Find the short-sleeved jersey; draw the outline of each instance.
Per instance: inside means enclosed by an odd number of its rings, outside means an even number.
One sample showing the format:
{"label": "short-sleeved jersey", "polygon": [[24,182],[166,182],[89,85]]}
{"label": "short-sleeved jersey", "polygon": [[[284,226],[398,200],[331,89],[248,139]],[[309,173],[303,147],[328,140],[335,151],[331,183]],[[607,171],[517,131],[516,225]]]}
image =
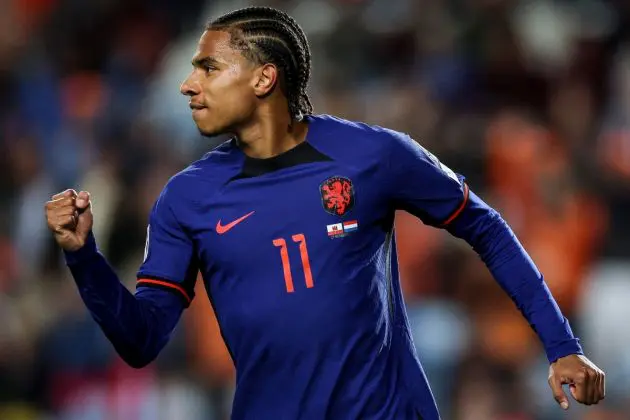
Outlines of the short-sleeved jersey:
{"label": "short-sleeved jersey", "polygon": [[395,210],[402,209],[419,216],[425,223],[439,227],[450,222],[464,206],[469,192],[461,176],[454,173],[412,139],[398,132],[326,116],[310,116],[306,140],[293,149],[271,159],[253,159],[244,155],[234,140],[226,142],[171,179],[154,206],[150,218],[145,259],[138,273],[138,287],[162,287],[180,295],[186,304],[191,301],[196,273],[200,270],[237,373],[232,419],[394,419],[439,419],[437,408],[413,346],[399,282],[393,224]]}

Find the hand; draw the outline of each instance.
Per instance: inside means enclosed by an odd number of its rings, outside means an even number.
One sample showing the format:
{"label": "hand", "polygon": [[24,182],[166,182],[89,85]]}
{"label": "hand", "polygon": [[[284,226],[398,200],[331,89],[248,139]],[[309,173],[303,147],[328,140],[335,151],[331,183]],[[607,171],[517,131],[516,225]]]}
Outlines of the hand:
{"label": "hand", "polygon": [[75,251],[81,248],[85,243],[93,224],[93,217],[91,209],[90,195],[87,191],[82,191],[78,194],[73,189],[69,189],[61,193],[54,195],[51,200],[46,203],[45,208],[48,227],[54,234],[55,239],[61,248],[67,251]]}
{"label": "hand", "polygon": [[570,355],[559,359],[550,365],[548,381],[553,393],[554,397],[564,410],[568,409],[569,405],[568,399],[562,387],[564,384],[568,384],[571,394],[576,401],[582,404],[589,405],[596,404],[605,397],[605,374],[587,358],[581,355]]}

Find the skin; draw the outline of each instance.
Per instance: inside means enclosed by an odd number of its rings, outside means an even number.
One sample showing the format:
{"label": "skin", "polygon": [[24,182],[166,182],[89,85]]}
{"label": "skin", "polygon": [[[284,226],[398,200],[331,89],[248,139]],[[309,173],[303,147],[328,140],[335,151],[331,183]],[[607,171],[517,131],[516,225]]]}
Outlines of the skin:
{"label": "skin", "polygon": [[192,61],[193,70],[180,87],[181,93],[188,96],[193,118],[202,134],[209,136],[228,133],[236,135],[243,153],[255,158],[268,158],[289,150],[304,140],[308,128],[305,122],[297,122],[292,125],[286,97],[278,85],[278,68],[273,64],[257,65],[244,57],[240,51],[234,49],[230,42],[231,36],[228,32],[210,30],[203,33]]}
{"label": "skin", "polygon": [[[238,51],[232,48],[229,34],[221,31],[207,31],[201,36],[197,50],[193,58],[193,70],[181,86],[181,93],[189,97],[193,118],[201,133],[208,136],[228,133],[235,134],[244,153],[255,158],[268,158],[286,151],[304,141],[309,126],[303,122],[291,122],[286,96],[278,86],[278,70],[274,64],[257,65],[248,60]],[[76,251],[84,245],[94,222],[89,192],[69,189],[53,196],[44,206],[48,225],[60,247],[68,251]],[[569,408],[569,400],[561,385],[567,384],[573,398],[580,403],[587,405],[596,404],[605,397],[605,374],[584,356],[570,355],[559,359],[549,366],[549,383],[554,397],[564,410]]]}

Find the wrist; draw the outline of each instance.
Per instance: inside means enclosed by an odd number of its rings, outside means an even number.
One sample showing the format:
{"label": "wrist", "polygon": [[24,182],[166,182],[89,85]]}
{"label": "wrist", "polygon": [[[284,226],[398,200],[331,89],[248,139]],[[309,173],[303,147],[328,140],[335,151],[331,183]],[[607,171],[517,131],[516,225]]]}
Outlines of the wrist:
{"label": "wrist", "polygon": [[98,249],[96,243],[95,238],[92,232],[90,231],[83,246],[82,246],[76,250],[71,251],[67,250],[63,251],[67,266],[68,265],[74,265],[91,258],[97,254],[98,254]]}
{"label": "wrist", "polygon": [[559,359],[571,355],[582,355],[584,354],[578,338],[571,338],[551,347],[545,349],[546,353],[549,363],[554,363]]}

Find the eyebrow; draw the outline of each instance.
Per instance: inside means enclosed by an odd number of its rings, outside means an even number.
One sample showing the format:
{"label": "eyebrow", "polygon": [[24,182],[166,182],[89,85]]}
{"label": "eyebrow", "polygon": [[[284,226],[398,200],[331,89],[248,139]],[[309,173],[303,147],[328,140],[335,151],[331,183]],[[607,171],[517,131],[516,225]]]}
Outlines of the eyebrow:
{"label": "eyebrow", "polygon": [[210,56],[206,57],[196,58],[192,60],[192,64],[194,67],[198,67],[217,66],[219,63],[219,61],[213,57]]}

